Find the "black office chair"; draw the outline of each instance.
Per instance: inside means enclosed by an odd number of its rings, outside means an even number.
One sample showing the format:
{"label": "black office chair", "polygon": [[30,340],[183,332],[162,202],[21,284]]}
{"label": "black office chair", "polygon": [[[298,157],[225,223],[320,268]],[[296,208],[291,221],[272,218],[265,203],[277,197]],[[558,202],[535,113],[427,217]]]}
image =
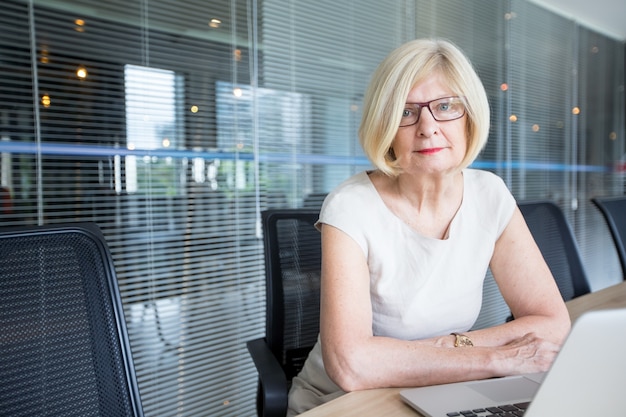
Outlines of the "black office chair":
{"label": "black office chair", "polygon": [[258,415],[262,417],[285,416],[287,409],[287,395],[292,379],[302,369],[304,362],[317,340],[319,329],[320,283],[321,261],[321,237],[314,225],[318,219],[319,211],[315,209],[284,209],[282,210],[267,210],[262,213],[266,278],[266,338],[248,341],[247,346],[259,374],[259,388],[257,402]]}
{"label": "black office chair", "polygon": [[312,193],[304,197],[303,202],[303,208],[307,208],[320,210],[327,195],[327,193]]}
{"label": "black office chair", "polygon": [[520,202],[518,205],[539,248],[554,277],[563,298],[566,301],[590,292],[590,288],[583,265],[574,234],[562,210],[555,203],[548,201],[539,201],[535,202]]}
{"label": "black office chair", "polygon": [[602,214],[609,229],[617,251],[623,275],[624,280],[626,280],[626,196],[618,197],[598,197],[590,199],[598,208]]}
{"label": "black office chair", "polygon": [[99,228],[95,224],[78,223],[16,229],[0,228],[0,416],[66,416],[139,417],[143,415],[112,259]]}

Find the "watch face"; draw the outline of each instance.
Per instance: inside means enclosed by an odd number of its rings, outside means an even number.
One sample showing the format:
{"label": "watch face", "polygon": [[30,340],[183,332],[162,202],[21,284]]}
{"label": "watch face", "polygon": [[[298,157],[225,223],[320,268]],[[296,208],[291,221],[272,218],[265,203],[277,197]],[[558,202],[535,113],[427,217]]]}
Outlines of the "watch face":
{"label": "watch face", "polygon": [[464,335],[459,334],[455,334],[456,338],[455,345],[455,347],[474,346],[470,338]]}
{"label": "watch face", "polygon": [[470,339],[464,336],[462,336],[459,344],[462,346],[473,346],[473,345]]}

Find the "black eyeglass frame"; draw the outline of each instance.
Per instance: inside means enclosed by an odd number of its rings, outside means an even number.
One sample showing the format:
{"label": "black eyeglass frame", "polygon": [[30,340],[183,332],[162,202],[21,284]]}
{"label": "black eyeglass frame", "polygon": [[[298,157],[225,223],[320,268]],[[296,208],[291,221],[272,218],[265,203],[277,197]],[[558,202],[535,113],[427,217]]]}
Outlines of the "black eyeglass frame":
{"label": "black eyeglass frame", "polygon": [[[445,97],[441,97],[427,102],[408,102],[404,105],[414,105],[418,106],[417,113],[417,117],[415,122],[409,124],[403,125],[401,123],[399,127],[407,127],[412,126],[418,123],[421,117],[422,112],[423,108],[427,108],[431,114],[434,120],[441,122],[457,120],[463,117],[466,113],[466,106],[463,97],[457,96],[449,96]],[[431,103],[446,99],[459,99],[463,106],[463,110],[461,114],[457,117],[450,119],[438,119],[433,112],[430,106]]]}

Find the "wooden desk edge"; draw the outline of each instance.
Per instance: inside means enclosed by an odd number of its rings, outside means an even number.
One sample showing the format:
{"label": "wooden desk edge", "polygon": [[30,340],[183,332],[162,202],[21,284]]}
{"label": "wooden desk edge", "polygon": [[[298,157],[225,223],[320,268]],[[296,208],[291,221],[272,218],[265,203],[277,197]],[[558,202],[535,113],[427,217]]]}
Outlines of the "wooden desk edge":
{"label": "wooden desk edge", "polygon": [[585,312],[599,309],[620,308],[626,308],[626,281],[601,289],[571,300],[566,303],[572,323]]}
{"label": "wooden desk edge", "polygon": [[299,415],[298,417],[318,417],[341,416],[365,416],[372,415],[390,417],[420,417],[420,414],[402,401],[400,397],[400,391],[406,388],[383,388],[379,389],[375,389],[351,392]]}

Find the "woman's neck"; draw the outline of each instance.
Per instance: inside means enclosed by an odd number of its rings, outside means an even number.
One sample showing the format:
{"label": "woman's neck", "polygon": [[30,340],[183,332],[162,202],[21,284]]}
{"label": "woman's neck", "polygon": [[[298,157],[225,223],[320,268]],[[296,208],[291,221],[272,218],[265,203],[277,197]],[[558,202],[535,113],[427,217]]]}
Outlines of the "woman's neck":
{"label": "woman's neck", "polygon": [[389,177],[379,172],[371,175],[372,181],[386,205],[395,215],[421,234],[435,238],[442,239],[446,237],[451,222],[460,207],[463,197],[463,173],[459,171],[454,174],[448,174],[444,176],[426,177],[417,177],[406,175],[401,175],[397,177]]}

